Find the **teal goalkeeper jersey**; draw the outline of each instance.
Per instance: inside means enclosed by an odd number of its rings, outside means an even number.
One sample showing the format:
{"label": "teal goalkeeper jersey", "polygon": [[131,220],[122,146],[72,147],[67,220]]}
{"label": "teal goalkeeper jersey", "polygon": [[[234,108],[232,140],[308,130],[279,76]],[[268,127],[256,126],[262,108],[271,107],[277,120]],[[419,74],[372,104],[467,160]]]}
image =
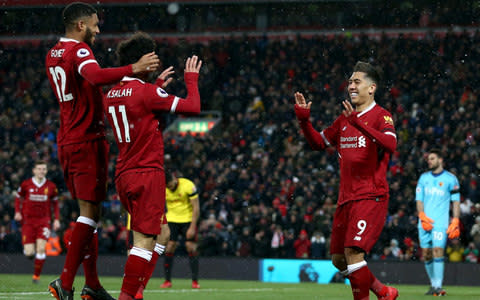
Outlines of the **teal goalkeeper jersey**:
{"label": "teal goalkeeper jersey", "polygon": [[[445,170],[440,173],[434,175],[431,171],[423,173],[419,178],[416,189],[416,201],[422,201],[424,205],[424,211],[427,216],[434,220],[434,228],[447,228],[449,223],[449,217],[450,201],[460,201],[459,182],[455,175]],[[418,226],[421,227],[420,221]]]}

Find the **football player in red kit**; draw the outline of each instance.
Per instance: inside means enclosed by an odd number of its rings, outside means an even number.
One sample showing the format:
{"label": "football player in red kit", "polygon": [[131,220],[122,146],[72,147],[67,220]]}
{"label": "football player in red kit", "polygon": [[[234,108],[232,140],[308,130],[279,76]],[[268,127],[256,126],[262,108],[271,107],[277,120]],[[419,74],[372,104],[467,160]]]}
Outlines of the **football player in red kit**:
{"label": "football player in red kit", "polygon": [[73,299],[73,282],[79,266],[83,262],[85,278],[85,285],[81,293],[82,299],[95,300],[113,299],[103,288],[98,279],[96,263],[98,255],[98,239],[96,235],[96,227],[100,217],[101,203],[106,197],[106,190],[108,157],[108,145],[105,138],[102,85],[117,83],[124,76],[130,76],[140,72],[153,71],[158,67],[159,61],[156,53],[148,53],[132,64],[116,68],[101,68],[95,58],[90,47],[99,31],[99,20],[95,9],[89,4],[74,2],[65,8],[62,15],[66,33],[51,50],[46,53],[46,72],[52,88],[60,107],[60,128],[57,136],[59,160],[63,168],[65,182],[73,198],[79,202],[80,214],[73,231],[63,270],[60,277],[49,284],[50,293],[58,300]]}
{"label": "football player in red kit", "polygon": [[[148,73],[143,73],[133,77],[126,76],[115,86],[106,93],[104,100],[104,106],[109,122],[112,127],[119,150],[116,167],[115,183],[122,203],[131,216],[131,229],[133,233],[133,245],[127,260],[119,300],[132,300],[140,287],[151,274],[151,269],[160,255],[155,251],[156,241],[161,232],[162,221],[165,217],[165,192],[166,188],[164,166],[164,146],[161,123],[159,119],[162,113],[198,114],[200,110],[200,97],[198,87],[198,77],[202,62],[198,60],[198,56],[193,56],[186,61],[184,76],[188,95],[185,99],[169,94],[160,87],[165,83],[161,77],[155,84],[148,83]],[[146,53],[154,51],[156,47],[155,41],[145,33],[137,33],[129,39],[121,43],[118,47],[117,53],[121,64],[127,64],[135,61]]]}
{"label": "football player in red kit", "polygon": [[331,244],[330,249],[333,263],[350,281],[354,300],[369,300],[369,289],[380,299],[389,300],[398,298],[398,292],[395,288],[383,285],[370,271],[364,257],[372,248],[382,231],[388,211],[389,190],[386,175],[390,156],[396,149],[396,135],[391,114],[376,103],[374,97],[380,78],[380,71],[368,63],[358,62],[353,69],[353,73],[349,79],[348,90],[351,101],[346,100],[342,102],[344,111],[330,126],[319,132],[314,129],[310,121],[310,112],[311,102],[307,102],[300,92],[295,93],[295,112],[301,128],[310,146],[316,151],[331,146],[335,147],[338,153],[340,169],[340,187],[337,206],[332,227]]}
{"label": "football player in red kit", "polygon": [[17,191],[15,202],[15,214],[14,219],[22,224],[22,242],[24,249],[24,254],[31,259],[35,258],[34,265],[33,283],[38,283],[46,256],[45,250],[47,241],[50,236],[51,223],[53,214],[53,231],[60,229],[58,198],[58,191],[56,185],[51,181],[46,178],[47,170],[47,163],[44,161],[36,161],[33,168],[33,177],[23,181]]}

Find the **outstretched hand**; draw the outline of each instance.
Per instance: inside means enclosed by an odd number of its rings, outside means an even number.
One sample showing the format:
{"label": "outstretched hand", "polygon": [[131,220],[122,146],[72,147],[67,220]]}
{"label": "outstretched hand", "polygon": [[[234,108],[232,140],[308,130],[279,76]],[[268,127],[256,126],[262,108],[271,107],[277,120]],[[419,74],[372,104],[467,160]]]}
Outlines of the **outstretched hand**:
{"label": "outstretched hand", "polygon": [[185,71],[184,69],[185,74],[187,72],[199,73],[200,67],[201,69],[202,61],[200,60],[198,60],[198,56],[194,55],[192,57],[188,57],[185,66]]}
{"label": "outstretched hand", "polygon": [[343,112],[342,112],[344,116],[348,118],[354,111],[353,107],[349,101],[347,100],[343,100],[342,103],[344,108]]}
{"label": "outstretched hand", "polygon": [[307,104],[305,98],[303,94],[299,92],[297,92],[293,95],[295,96],[295,101],[298,106],[305,109],[310,109],[312,103],[310,100]]}
{"label": "outstretched hand", "polygon": [[158,68],[160,61],[158,57],[155,53],[156,52],[150,52],[150,53],[143,55],[136,63],[132,64],[132,70],[134,74],[145,72],[152,72],[156,70]]}
{"label": "outstretched hand", "polygon": [[162,80],[163,82],[161,86],[161,88],[166,88],[171,81],[172,83],[173,78],[167,78],[172,74],[176,72],[173,70],[173,66],[170,66],[161,73],[158,77],[158,79]]}

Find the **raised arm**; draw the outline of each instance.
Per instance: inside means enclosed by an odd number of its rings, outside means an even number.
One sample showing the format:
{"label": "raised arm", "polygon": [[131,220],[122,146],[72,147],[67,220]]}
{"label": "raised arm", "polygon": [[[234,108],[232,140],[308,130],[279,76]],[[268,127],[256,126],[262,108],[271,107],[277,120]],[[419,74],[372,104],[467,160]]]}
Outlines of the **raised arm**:
{"label": "raised arm", "polygon": [[[155,86],[156,92],[150,94],[152,95],[146,99],[146,105],[153,111],[170,111],[171,113],[188,114],[196,114],[200,113],[201,105],[198,84],[198,77],[202,62],[197,56],[193,56],[187,59],[185,70],[185,81],[187,89],[187,97],[184,99],[176,96],[170,95],[158,87]],[[157,79],[157,85],[159,82]]]}
{"label": "raised arm", "polygon": [[304,135],[312,149],[317,150],[323,149],[330,145],[330,144],[323,134],[315,130],[312,125],[310,121],[310,112],[311,102],[306,103],[305,99],[302,93],[296,91],[295,96],[295,101],[296,103],[294,108],[296,113],[297,119],[302,130]]}
{"label": "raised arm", "polygon": [[392,153],[395,151],[397,143],[396,134],[390,130],[382,132],[372,127],[366,125],[357,118],[358,113],[354,111],[352,106],[349,101],[345,101],[342,102],[345,109],[343,113],[349,122],[351,124],[359,130],[369,138],[375,143],[386,150],[387,152]]}
{"label": "raised arm", "polygon": [[159,64],[158,56],[154,52],[143,55],[136,63],[130,65],[113,68],[101,68],[95,60],[91,61],[86,61],[77,68],[79,72],[87,81],[93,85],[105,85],[117,83],[119,81],[125,76],[130,76],[134,74],[145,72],[152,72],[156,70]]}

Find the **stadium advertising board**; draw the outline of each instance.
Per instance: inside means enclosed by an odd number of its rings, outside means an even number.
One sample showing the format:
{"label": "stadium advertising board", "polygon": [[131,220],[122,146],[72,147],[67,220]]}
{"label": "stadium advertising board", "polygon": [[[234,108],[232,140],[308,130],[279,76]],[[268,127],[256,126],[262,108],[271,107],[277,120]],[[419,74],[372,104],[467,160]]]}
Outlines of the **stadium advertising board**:
{"label": "stadium advertising board", "polygon": [[211,120],[182,120],[177,123],[177,128],[178,132],[183,134],[188,133],[194,133],[203,134],[207,132],[215,126],[216,122],[217,121]]}
{"label": "stadium advertising board", "polygon": [[264,259],[260,261],[259,280],[266,282],[291,283],[310,282],[325,284],[335,281],[335,276],[338,271],[333,265],[330,260],[310,260],[276,259]]}

